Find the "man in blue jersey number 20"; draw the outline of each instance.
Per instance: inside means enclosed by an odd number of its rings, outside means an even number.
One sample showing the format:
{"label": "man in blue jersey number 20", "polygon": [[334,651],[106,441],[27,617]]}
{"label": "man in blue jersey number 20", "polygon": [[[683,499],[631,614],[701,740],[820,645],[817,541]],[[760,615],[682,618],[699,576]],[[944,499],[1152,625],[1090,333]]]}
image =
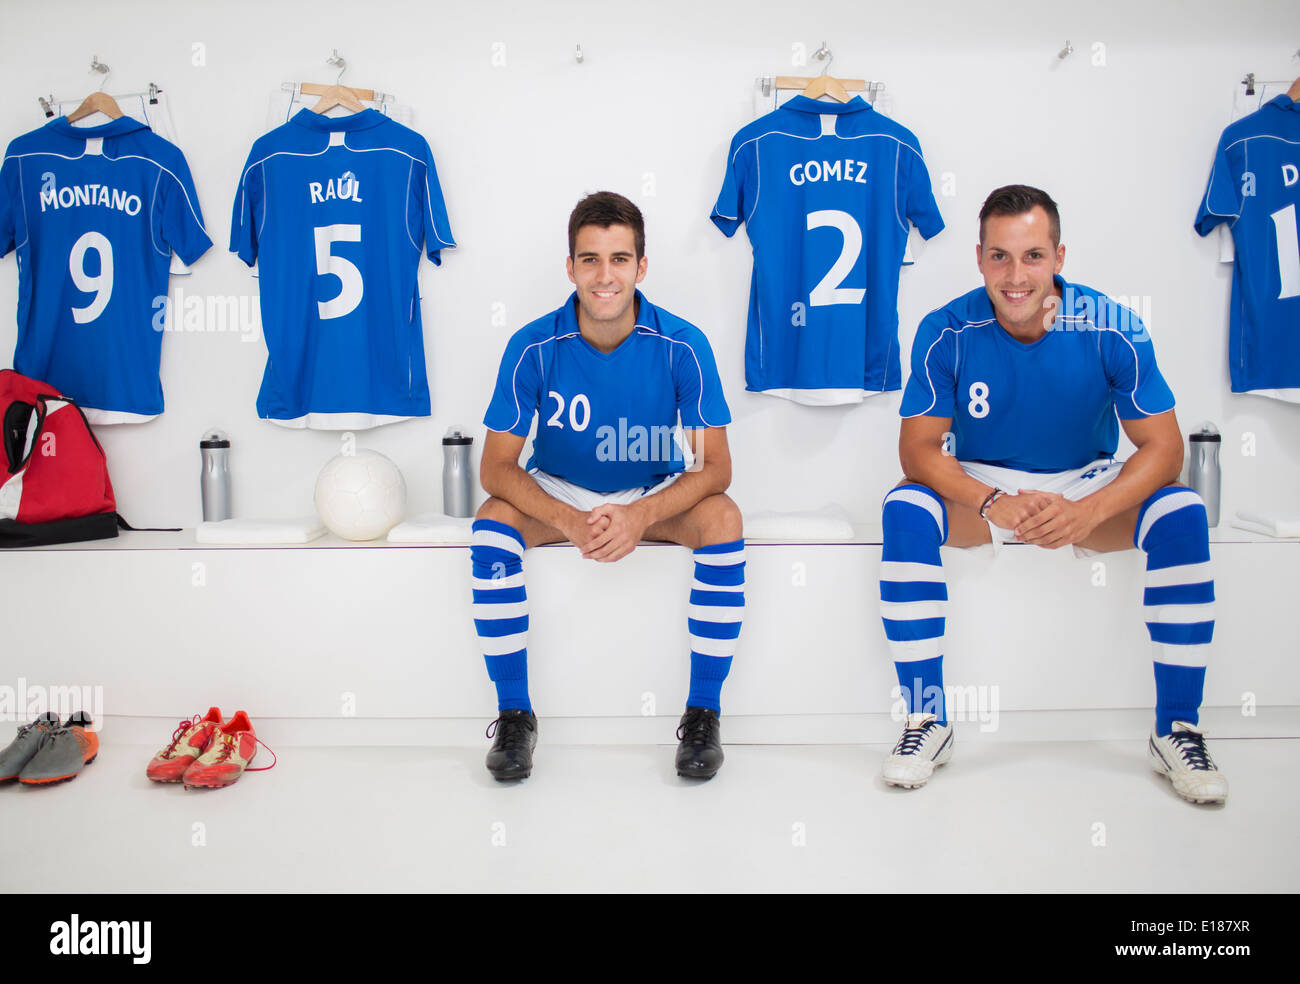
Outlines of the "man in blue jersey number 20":
{"label": "man in blue jersey number 20", "polygon": [[[668,541],[692,548],[695,564],[689,599],[690,691],[678,731],[676,766],[679,776],[708,780],[723,763],[719,724],[720,692],[734,654],[744,607],[744,545],[740,510],[725,493],[732,475],[725,428],[730,419],[710,345],[699,329],[647,301],[637,287],[646,274],[644,223],[639,209],[623,196],[601,191],[579,201],[569,221],[567,273],[576,290],[559,309],[522,327],[508,342],[484,422],[488,430],[480,467],[481,484],[490,497],[476,513],[471,546],[474,620],[490,676],[498,692],[499,715],[489,730],[488,772],[500,782],[529,777],[538,730],[528,691],[526,637],[529,619],[522,560],[526,547],[568,541],[594,562],[613,563],[629,555],[641,540]],[[531,457],[523,468],[517,463],[536,416],[537,426]]]}
{"label": "man in blue jersey number 20", "polygon": [[[1137,548],[1146,553],[1144,617],[1154,649],[1155,722],[1147,744],[1150,763],[1185,800],[1222,804],[1228,788],[1207,750],[1198,719],[1214,617],[1206,509],[1196,493],[1178,484],[1183,446],[1171,391],[1160,374],[1149,335],[1136,315],[1088,287],[1061,278],[1064,256],[1057,205],[1041,190],[1017,184],[994,190],[981,209],[977,261],[985,284],[926,316],[919,327],[912,351],[911,375],[901,404],[900,458],[905,478],[884,500],[881,614],[908,716],[902,736],[882,767],[885,783],[908,788],[921,787],[953,753],[953,731],[945,709],[942,670],[947,592],[939,548],[1017,542],[1052,549],[1068,545],[1097,552]],[[1137,449],[1125,462],[1115,461],[1119,425]]]}

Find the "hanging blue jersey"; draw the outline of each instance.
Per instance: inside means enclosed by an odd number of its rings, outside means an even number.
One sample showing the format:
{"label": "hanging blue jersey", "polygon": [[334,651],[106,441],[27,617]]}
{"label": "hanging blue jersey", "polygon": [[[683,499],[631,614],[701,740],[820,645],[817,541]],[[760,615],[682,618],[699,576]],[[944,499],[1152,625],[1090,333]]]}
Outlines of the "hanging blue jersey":
{"label": "hanging blue jersey", "polygon": [[185,264],[192,264],[210,247],[189,168],[180,150],[129,116],[92,127],[75,127],[62,116],[11,141],[0,169],[0,257],[16,249],[19,283],[14,368],[22,374],[49,383],[80,403],[93,423],[139,422],[160,414],[165,409],[159,371],[171,255],[175,253]]}
{"label": "hanging blue jersey", "polygon": [[1229,353],[1232,392],[1300,388],[1300,104],[1282,94],[1249,115],[1228,126],[1220,138],[1208,183],[1194,226],[1202,237],[1223,221],[1230,222],[1235,252],[1230,312]]}
{"label": "hanging blue jersey", "polygon": [[1036,472],[1057,472],[1081,467],[1117,451],[1119,419],[1138,419],[1174,409],[1174,397],[1158,369],[1148,331],[1136,314],[1089,287],[1068,283],[1058,276],[1054,278],[1062,300],[1052,327],[1034,343],[1020,343],[999,325],[985,287],[979,287],[926,316],[919,326],[912,350],[911,372],[899,411],[902,418],[924,415],[952,418],[952,443],[945,449],[959,459]]}
{"label": "hanging blue jersey", "polygon": [[287,426],[338,429],[363,428],[430,413],[417,278],[422,249],[438,265],[442,250],[454,247],[431,150],[421,135],[372,109],[335,119],[305,109],[255,142],[241,176],[234,204],[230,249],[258,270],[262,324],[269,355],[257,401],[258,416]]}
{"label": "hanging blue jersey", "polygon": [[754,255],[745,360],[747,388],[816,406],[860,402],[866,393],[899,389],[901,380],[897,335],[898,280],[911,222],[927,240],[943,229],[918,140],[908,129],[879,114],[858,96],[843,105],[798,96],[740,130],[731,142],[723,184],[710,218],[730,238],[744,220]]}
{"label": "hanging blue jersey", "polygon": [[637,327],[613,352],[602,353],[581,337],[576,314],[576,292],[561,308],[525,326],[513,335],[504,352],[493,397],[483,421],[490,430],[528,436],[535,413],[540,415],[527,470],[537,468],[599,493],[651,486],[685,468],[682,452],[672,433],[678,423],[687,428],[724,427],[731,421],[709,342],[698,328],[650,303],[637,291]]}

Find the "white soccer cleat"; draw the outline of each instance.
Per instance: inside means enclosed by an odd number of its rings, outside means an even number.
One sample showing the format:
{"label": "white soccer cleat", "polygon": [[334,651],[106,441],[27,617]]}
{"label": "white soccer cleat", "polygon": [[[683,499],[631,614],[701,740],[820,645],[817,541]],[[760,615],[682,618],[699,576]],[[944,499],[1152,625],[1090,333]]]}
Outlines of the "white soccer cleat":
{"label": "white soccer cleat", "polygon": [[907,719],[902,736],[882,766],[882,777],[886,783],[906,788],[918,788],[928,781],[936,767],[944,764],[951,758],[954,741],[952,724],[939,725],[935,714],[910,714]]}
{"label": "white soccer cleat", "polygon": [[1224,803],[1229,789],[1227,780],[1218,770],[1206,747],[1203,732],[1187,722],[1173,722],[1171,734],[1162,738],[1153,732],[1149,739],[1148,750],[1152,766],[1156,772],[1168,776],[1178,794],[1192,803]]}

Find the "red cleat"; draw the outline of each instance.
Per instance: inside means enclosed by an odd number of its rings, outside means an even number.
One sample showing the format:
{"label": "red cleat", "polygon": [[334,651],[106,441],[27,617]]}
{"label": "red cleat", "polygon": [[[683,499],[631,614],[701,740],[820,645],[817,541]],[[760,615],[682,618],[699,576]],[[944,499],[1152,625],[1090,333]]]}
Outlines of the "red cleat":
{"label": "red cleat", "polygon": [[198,715],[180,722],[169,744],[155,755],[146,770],[148,779],[159,782],[181,782],[186,771],[209,747],[217,730],[223,723],[220,708],[212,707],[204,718],[199,719]]}

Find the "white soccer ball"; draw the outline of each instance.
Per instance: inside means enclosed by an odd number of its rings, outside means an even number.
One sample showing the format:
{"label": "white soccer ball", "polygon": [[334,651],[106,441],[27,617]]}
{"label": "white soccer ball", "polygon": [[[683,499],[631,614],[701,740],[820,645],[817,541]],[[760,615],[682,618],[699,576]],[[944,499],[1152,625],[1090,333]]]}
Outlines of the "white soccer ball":
{"label": "white soccer ball", "polygon": [[372,540],[385,535],[404,518],[406,501],[406,485],[400,469],[386,456],[372,450],[360,450],[351,455],[340,454],[328,462],[321,471],[316,482],[314,498],[316,509],[322,521],[329,530],[343,538],[356,541]]}

